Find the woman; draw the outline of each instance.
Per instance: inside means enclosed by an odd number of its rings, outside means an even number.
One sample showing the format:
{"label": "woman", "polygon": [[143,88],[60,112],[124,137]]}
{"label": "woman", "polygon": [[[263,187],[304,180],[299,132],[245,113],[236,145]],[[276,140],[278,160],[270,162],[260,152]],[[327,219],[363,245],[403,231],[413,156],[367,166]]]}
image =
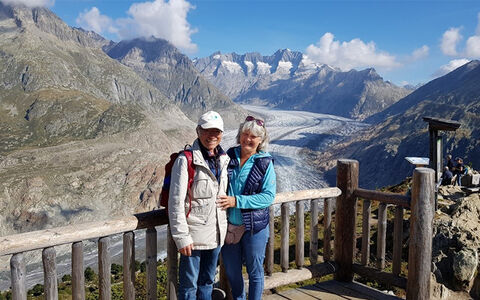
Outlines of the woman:
{"label": "woman", "polygon": [[241,145],[227,150],[230,157],[228,196],[219,196],[218,205],[224,209],[228,209],[227,213],[229,225],[245,226],[245,232],[237,243],[225,244],[222,248],[222,257],[234,299],[246,299],[242,274],[242,264],[245,262],[249,279],[249,299],[261,299],[264,286],[264,273],[263,264],[265,256],[265,250],[269,235],[269,206],[273,203],[276,192],[276,176],[271,155],[265,151],[268,143],[267,131],[263,120],[248,116],[240,126],[237,136],[237,143]]}

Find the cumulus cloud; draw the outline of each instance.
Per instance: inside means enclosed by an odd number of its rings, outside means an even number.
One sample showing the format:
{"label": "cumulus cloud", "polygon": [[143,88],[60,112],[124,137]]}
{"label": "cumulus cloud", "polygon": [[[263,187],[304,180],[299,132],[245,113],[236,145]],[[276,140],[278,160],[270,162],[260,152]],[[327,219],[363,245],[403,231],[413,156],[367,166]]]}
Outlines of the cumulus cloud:
{"label": "cumulus cloud", "polygon": [[110,32],[112,33],[117,31],[113,26],[113,22],[112,19],[105,15],[102,15],[97,7],[93,7],[89,10],[86,10],[80,14],[76,19],[76,23],[83,28],[87,30],[92,30],[100,34],[104,32]]}
{"label": "cumulus cloud", "polygon": [[353,68],[376,67],[387,69],[391,69],[402,65],[398,62],[397,62],[395,57],[385,52],[377,50],[374,42],[366,43],[359,39],[354,39],[348,42],[342,42],[334,40],[334,35],[331,33],[325,33],[317,43],[316,45],[311,44],[307,47],[306,52],[310,60],[317,63],[328,64],[339,68],[343,70],[349,70]]}
{"label": "cumulus cloud", "polygon": [[197,45],[192,42],[191,35],[195,33],[197,29],[192,29],[187,19],[187,13],[195,7],[185,0],[153,0],[155,1],[136,3],[132,4],[127,12],[128,17],[114,20],[105,15],[102,15],[98,9],[94,7],[79,14],[76,20],[77,24],[85,29],[96,31],[98,33],[107,32],[116,34],[120,40],[129,39],[140,37],[151,37],[162,38],[167,40],[177,47],[189,53],[193,53],[197,51]]}
{"label": "cumulus cloud", "polygon": [[436,71],[433,75],[433,77],[439,77],[444,75],[452,71],[465,64],[469,62],[470,60],[463,58],[464,59],[459,59],[451,60],[448,64],[441,66],[439,70]]}
{"label": "cumulus cloud", "polygon": [[423,45],[423,46],[413,51],[411,56],[411,60],[414,61],[427,57],[429,54],[429,47],[425,45]]}
{"label": "cumulus cloud", "polygon": [[444,54],[447,55],[452,56],[456,56],[457,52],[456,48],[462,37],[460,33],[460,28],[451,28],[445,32],[444,33],[442,37],[441,45],[441,49]]}
{"label": "cumulus cloud", "polygon": [[23,5],[29,7],[50,7],[54,5],[55,0],[0,0],[3,4],[8,5],[16,6],[17,5]]}

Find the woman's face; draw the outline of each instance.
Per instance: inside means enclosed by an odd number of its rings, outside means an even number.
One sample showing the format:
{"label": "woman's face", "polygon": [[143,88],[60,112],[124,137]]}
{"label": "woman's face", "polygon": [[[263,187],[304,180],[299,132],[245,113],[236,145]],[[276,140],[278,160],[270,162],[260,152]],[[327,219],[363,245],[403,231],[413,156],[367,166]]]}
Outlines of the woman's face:
{"label": "woman's face", "polygon": [[262,142],[261,137],[255,135],[248,130],[243,132],[242,132],[240,136],[240,144],[243,150],[245,150],[248,152],[256,152],[259,145]]}
{"label": "woman's face", "polygon": [[199,128],[198,135],[198,137],[202,145],[209,151],[213,151],[220,143],[222,139],[223,133],[221,130],[213,128],[209,129],[205,129]]}

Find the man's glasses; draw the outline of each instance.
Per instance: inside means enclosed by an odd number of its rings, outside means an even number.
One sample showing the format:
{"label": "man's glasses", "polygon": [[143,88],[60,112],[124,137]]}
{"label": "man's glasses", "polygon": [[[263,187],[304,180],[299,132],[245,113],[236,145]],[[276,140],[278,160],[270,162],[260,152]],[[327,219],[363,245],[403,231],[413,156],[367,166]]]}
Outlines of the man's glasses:
{"label": "man's glasses", "polygon": [[256,124],[263,127],[264,125],[264,121],[260,119],[256,119],[255,117],[251,116],[247,116],[245,120],[246,121],[256,121]]}

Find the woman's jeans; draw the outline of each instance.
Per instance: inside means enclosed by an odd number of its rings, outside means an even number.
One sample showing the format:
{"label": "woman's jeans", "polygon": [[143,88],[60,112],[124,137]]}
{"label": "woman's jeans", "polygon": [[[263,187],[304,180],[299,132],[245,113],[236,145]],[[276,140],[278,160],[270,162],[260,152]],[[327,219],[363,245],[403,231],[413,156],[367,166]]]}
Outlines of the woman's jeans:
{"label": "woman's jeans", "polygon": [[188,256],[180,255],[179,273],[179,288],[178,299],[183,300],[193,299],[206,300],[211,300],[211,296],[213,287],[218,259],[221,247],[209,250],[192,250],[192,256]]}
{"label": "woman's jeans", "polygon": [[249,231],[245,232],[240,242],[236,244],[224,245],[222,248],[222,257],[226,272],[232,291],[233,299],[246,299],[244,284],[242,273],[242,263],[246,264],[249,281],[249,300],[254,300],[261,299],[264,286],[264,269],[263,264],[265,256],[265,250],[269,235],[269,226],[254,234]]}

